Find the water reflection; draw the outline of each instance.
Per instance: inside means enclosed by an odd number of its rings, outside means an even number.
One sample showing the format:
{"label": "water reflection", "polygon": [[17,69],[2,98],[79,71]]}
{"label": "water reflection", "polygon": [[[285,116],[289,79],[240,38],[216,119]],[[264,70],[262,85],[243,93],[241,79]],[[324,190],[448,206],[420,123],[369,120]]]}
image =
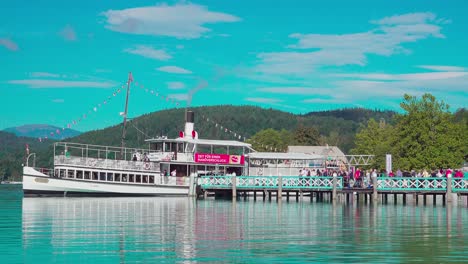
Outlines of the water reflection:
{"label": "water reflection", "polygon": [[121,262],[202,262],[206,261],[231,263],[236,262],[248,263],[253,262],[330,262],[334,263],[353,262],[405,262],[412,260],[434,262],[465,261],[468,214],[466,208],[461,207],[382,205],[377,206],[358,204],[351,205],[301,202],[296,203],[252,201],[198,201],[188,198],[111,198],[107,199],[83,198],[23,198],[23,233],[22,242],[26,262]]}

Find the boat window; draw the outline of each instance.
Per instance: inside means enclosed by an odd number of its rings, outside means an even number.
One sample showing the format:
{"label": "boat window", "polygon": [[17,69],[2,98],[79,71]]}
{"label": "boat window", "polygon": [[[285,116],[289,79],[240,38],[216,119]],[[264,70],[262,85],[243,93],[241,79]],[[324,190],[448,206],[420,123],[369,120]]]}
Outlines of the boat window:
{"label": "boat window", "polygon": [[121,176],[120,173],[115,173],[114,180],[114,181],[119,182],[120,182],[121,178],[119,177]]}
{"label": "boat window", "polygon": [[141,183],[141,175],[138,175],[137,173],[136,177],[136,181],[137,183]]}
{"label": "boat window", "polygon": [[147,175],[143,175],[143,183],[148,183],[148,176]]}
{"label": "boat window", "polygon": [[90,179],[90,171],[84,171],[84,179]]}
{"label": "boat window", "polygon": [[100,176],[99,180],[104,181],[106,180],[106,173],[104,172],[100,172],[99,175]]}
{"label": "boat window", "polygon": [[60,169],[60,178],[64,178],[65,176],[65,169]]}
{"label": "boat window", "polygon": [[129,182],[132,182],[132,184],[135,180],[134,174],[129,174]]}
{"label": "boat window", "polygon": [[184,151],[184,143],[177,143],[177,151],[183,153]]}
{"label": "boat window", "polygon": [[67,170],[67,177],[70,178],[74,178],[75,172],[74,170]]}
{"label": "boat window", "polygon": [[171,146],[170,142],[164,142],[164,152],[171,152]]}
{"label": "boat window", "polygon": [[122,174],[122,182],[127,182],[127,181],[128,177],[127,179],[128,175],[126,174]]}
{"label": "boat window", "polygon": [[83,171],[79,170],[77,171],[76,172],[76,178],[79,179],[83,179]]}
{"label": "boat window", "polygon": [[59,176],[59,170],[57,169],[55,169],[54,176],[57,177]]}
{"label": "boat window", "polygon": [[98,172],[94,171],[92,173],[92,179],[94,180],[98,180]]}
{"label": "boat window", "polygon": [[154,176],[149,176],[149,182],[150,184],[154,184]]}
{"label": "boat window", "polygon": [[113,173],[107,173],[107,181],[113,181]]}
{"label": "boat window", "polygon": [[150,150],[157,151],[162,151],[162,142],[157,142],[159,143],[150,143]]}

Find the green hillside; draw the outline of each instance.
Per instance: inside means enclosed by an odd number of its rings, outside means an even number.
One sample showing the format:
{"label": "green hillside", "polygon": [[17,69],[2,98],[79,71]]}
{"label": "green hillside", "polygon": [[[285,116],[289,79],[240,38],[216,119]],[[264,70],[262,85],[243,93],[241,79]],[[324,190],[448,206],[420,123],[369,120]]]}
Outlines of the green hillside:
{"label": "green hillside", "polygon": [[[353,146],[354,137],[361,124],[371,118],[380,119],[383,115],[390,120],[394,113],[389,111],[384,112],[362,109],[349,109],[321,112],[313,112],[303,115],[298,115],[273,109],[268,109],[252,106],[242,106],[223,105],[191,108],[195,113],[195,129],[199,132],[200,138],[239,140],[238,135],[249,138],[264,129],[271,128],[278,130],[284,129],[292,131],[300,125],[308,127],[312,126],[318,129],[325,142],[330,145],[337,145],[347,153]],[[128,124],[126,146],[131,147],[141,146],[145,144],[144,140],[148,137],[154,137],[165,134],[169,137],[178,137],[178,132],[184,129],[184,108],[159,111],[143,115],[132,120]],[[13,134],[0,131],[0,140],[2,144],[0,151],[0,171],[8,176],[19,177],[24,152],[24,144],[28,143],[32,152],[36,152],[38,157],[38,166],[50,166],[52,162],[52,141],[40,142],[33,138],[17,137]],[[66,141],[81,143],[120,146],[122,125],[118,125],[99,130],[90,131],[69,139]],[[235,132],[237,137],[225,132],[225,128]]]}

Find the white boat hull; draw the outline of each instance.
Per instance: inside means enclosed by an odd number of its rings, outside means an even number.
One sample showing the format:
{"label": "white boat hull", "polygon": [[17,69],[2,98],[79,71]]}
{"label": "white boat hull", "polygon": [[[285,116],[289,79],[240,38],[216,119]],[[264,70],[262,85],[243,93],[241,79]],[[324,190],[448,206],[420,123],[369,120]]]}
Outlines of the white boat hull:
{"label": "white boat hull", "polygon": [[138,184],[124,183],[69,179],[53,178],[38,171],[31,167],[24,167],[23,172],[23,191],[26,196],[187,196],[189,193],[189,185],[146,184]]}

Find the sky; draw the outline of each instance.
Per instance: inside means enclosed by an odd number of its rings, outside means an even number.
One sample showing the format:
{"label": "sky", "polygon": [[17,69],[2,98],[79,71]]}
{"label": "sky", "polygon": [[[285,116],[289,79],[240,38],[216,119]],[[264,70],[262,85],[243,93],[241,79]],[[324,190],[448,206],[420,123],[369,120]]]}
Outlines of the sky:
{"label": "sky", "polygon": [[296,113],[303,113],[347,107],[400,110],[399,104],[405,93],[418,96],[428,92],[449,104],[452,111],[468,105],[468,31],[467,1],[411,0],[373,0],[339,1],[297,0],[293,1],[259,0],[143,1],[104,0],[62,1],[56,0],[32,1],[17,0],[0,2],[0,129],[27,124],[47,124],[84,131],[104,128],[121,122],[129,71],[132,72],[128,113],[129,118],[156,111],[178,107],[227,104],[240,105],[254,105]]}

